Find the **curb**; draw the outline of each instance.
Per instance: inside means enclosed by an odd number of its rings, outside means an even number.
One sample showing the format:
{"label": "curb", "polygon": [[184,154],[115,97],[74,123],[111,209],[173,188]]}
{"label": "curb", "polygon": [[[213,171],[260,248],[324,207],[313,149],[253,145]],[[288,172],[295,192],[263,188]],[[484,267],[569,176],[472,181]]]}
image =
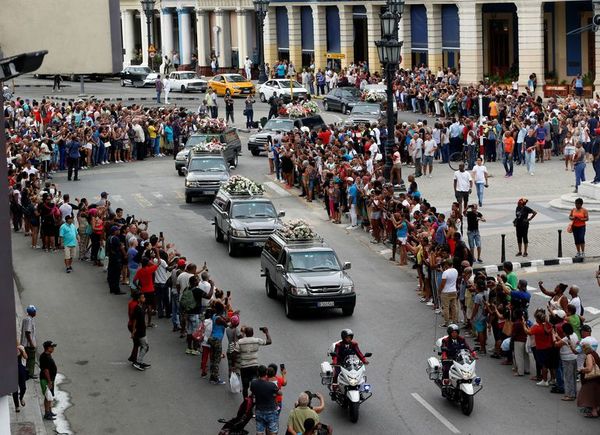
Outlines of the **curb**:
{"label": "curb", "polygon": [[[10,410],[10,416],[11,424],[28,422],[33,423],[36,435],[47,435],[47,428],[42,418],[43,400],[40,387],[39,380],[33,380],[33,382],[28,385],[27,391],[31,398],[28,401],[29,406],[22,409],[21,414],[16,414],[11,407]],[[13,279],[13,284],[15,300],[16,319],[17,325],[17,331],[20,331],[21,324],[23,317],[24,310],[21,302],[18,281],[15,274],[15,279]],[[32,421],[20,420],[24,417],[32,417]],[[32,411],[30,410],[32,406],[38,407]],[[33,388],[28,386],[33,385]]]}
{"label": "curb", "polygon": [[[589,260],[596,261],[600,260],[600,256],[590,256],[585,258],[579,257],[564,257],[542,260],[542,259],[523,262],[512,262],[514,270],[532,267],[552,266],[566,264],[576,264],[574,263],[582,264]],[[473,269],[474,272],[478,272],[482,271],[489,275],[491,273],[501,272],[503,269],[502,263],[497,265],[491,265],[475,267]]]}
{"label": "curb", "polygon": [[[113,101],[155,101],[155,98],[151,97],[113,97],[97,98],[93,95],[89,95],[86,99],[106,102]],[[84,98],[76,97],[71,97],[51,95],[44,95],[43,98],[51,99],[59,101],[74,102]],[[196,98],[192,97],[174,97],[169,100],[176,101],[200,101]],[[160,103],[160,105],[164,105],[164,103]]]}
{"label": "curb", "polygon": [[[47,84],[15,84],[15,88],[53,88],[53,85]],[[71,87],[71,85],[62,85],[61,83],[61,88]]]}

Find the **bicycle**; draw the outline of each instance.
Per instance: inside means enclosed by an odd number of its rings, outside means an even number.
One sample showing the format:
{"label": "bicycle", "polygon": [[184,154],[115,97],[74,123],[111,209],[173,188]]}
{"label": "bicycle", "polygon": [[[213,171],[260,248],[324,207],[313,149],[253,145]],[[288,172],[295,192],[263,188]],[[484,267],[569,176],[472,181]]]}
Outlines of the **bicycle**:
{"label": "bicycle", "polygon": [[467,170],[471,170],[477,158],[477,146],[463,144],[463,148],[462,151],[457,151],[449,155],[448,163],[450,168],[455,171],[459,170],[459,165],[463,163]]}

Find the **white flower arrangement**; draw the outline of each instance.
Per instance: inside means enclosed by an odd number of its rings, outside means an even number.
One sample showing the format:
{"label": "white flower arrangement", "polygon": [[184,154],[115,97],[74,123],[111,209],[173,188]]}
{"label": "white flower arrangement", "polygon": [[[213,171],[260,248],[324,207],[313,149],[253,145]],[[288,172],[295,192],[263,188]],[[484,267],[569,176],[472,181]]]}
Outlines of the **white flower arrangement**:
{"label": "white flower arrangement", "polygon": [[291,118],[299,118],[307,116],[313,115],[319,112],[319,109],[316,103],[312,101],[307,101],[301,104],[295,103],[297,104],[290,103],[285,106],[284,110],[284,114]]}
{"label": "white flower arrangement", "polygon": [[225,147],[225,144],[212,142],[207,142],[209,143],[202,143],[198,144],[193,147],[193,151],[196,152],[220,153]]}
{"label": "white flower arrangement", "polygon": [[283,227],[279,229],[279,233],[287,240],[311,240],[316,239],[317,235],[308,224],[304,220],[300,219],[295,219],[283,223]]}
{"label": "white flower arrangement", "polygon": [[234,175],[223,185],[223,189],[232,194],[239,194],[262,195],[264,192],[264,187],[261,185],[245,177],[238,175]]}
{"label": "white flower arrangement", "polygon": [[226,122],[221,118],[216,119],[210,118],[199,118],[197,126],[198,132],[205,133],[220,133],[224,132],[227,127]]}
{"label": "white flower arrangement", "polygon": [[367,90],[369,91],[364,91],[361,95],[361,100],[363,101],[375,103],[379,103],[384,102],[386,101],[386,97],[385,93],[380,92],[373,90]]}

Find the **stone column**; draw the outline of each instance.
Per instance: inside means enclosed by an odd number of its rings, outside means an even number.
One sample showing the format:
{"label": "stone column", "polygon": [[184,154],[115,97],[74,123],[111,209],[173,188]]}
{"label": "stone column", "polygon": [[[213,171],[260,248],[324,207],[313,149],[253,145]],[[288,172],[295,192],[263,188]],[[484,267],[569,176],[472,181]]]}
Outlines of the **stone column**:
{"label": "stone column", "polygon": [[191,52],[192,48],[191,43],[191,24],[190,9],[182,7],[177,9],[179,24],[179,52],[181,65],[189,65],[191,61]]}
{"label": "stone column", "polygon": [[343,68],[348,66],[350,63],[354,62],[354,34],[353,11],[353,5],[344,5],[340,4],[338,7],[340,20],[340,37],[341,53],[345,54],[345,58],[341,62]]}
{"label": "stone column", "polygon": [[169,59],[172,59],[173,49],[174,51],[173,26],[173,10],[170,8],[162,8],[160,17],[161,21],[161,51],[162,55],[161,64],[163,61],[165,55],[169,56]]}
{"label": "stone column", "polygon": [[301,21],[300,6],[287,6],[287,10],[289,30],[289,50],[290,62],[294,65],[296,72],[301,71],[302,61],[302,51],[301,28]]}
{"label": "stone column", "polygon": [[196,17],[198,56],[198,66],[206,66],[210,65],[210,32],[209,15],[208,10],[196,9]]}
{"label": "stone column", "polygon": [[326,13],[326,8],[322,6],[311,4],[313,15],[314,50],[314,63],[316,69],[325,68],[327,61],[326,57],[327,51]]}
{"label": "stone column", "polygon": [[437,72],[438,68],[443,66],[442,41],[442,30],[441,5],[437,4],[431,4],[427,6],[427,19],[428,41],[428,65],[431,71],[435,73]]}
{"label": "stone column", "polygon": [[381,6],[372,4],[371,2],[366,3],[367,17],[368,50],[368,63],[369,69],[372,73],[376,71],[381,71],[382,67],[379,58],[377,48],[374,42],[382,39],[381,31],[380,12]]}
{"label": "stone column", "polygon": [[[600,31],[596,31],[594,36],[595,38],[595,53],[594,70],[595,74],[594,87],[594,97],[598,93],[600,93]],[[600,3],[593,2],[593,14],[595,15],[600,14]]]}
{"label": "stone column", "polygon": [[400,67],[404,69],[412,69],[411,32],[410,7],[405,6],[405,10],[401,19],[399,23],[399,28],[398,35],[399,41],[403,43],[401,50],[401,54],[402,60]]}
{"label": "stone column", "polygon": [[238,64],[240,69],[243,69],[246,58],[251,56],[249,45],[250,37],[249,31],[254,31],[254,29],[249,29],[247,23],[247,17],[250,13],[250,11],[245,9],[236,9],[237,21],[237,35],[238,57]]}
{"label": "stone column", "polygon": [[143,10],[139,10],[140,23],[141,33],[141,39],[142,61],[142,65],[147,66],[149,65],[148,46],[148,40],[147,25],[146,18],[145,14]]}
{"label": "stone column", "polygon": [[517,3],[517,10],[519,34],[518,36],[519,60],[519,88],[521,92],[525,91],[530,74],[535,73],[537,77],[537,82],[536,95],[543,95],[544,73],[544,26],[543,7],[541,3],[525,0]]}
{"label": "stone column", "polygon": [[122,18],[122,25],[123,43],[123,47],[125,51],[124,55],[123,64],[125,66],[131,65],[131,61],[133,60],[135,48],[134,27],[134,10],[121,10]]}
{"label": "stone column", "polygon": [[215,9],[216,21],[216,27],[218,27],[218,51],[217,55],[220,68],[224,68],[231,67],[231,41],[230,22],[229,11],[221,9]]}
{"label": "stone column", "polygon": [[[277,35],[276,28],[276,17],[275,8],[269,6],[268,12],[265,18],[264,23],[263,35],[257,35],[257,37],[264,37],[264,62],[269,65],[269,68],[272,68],[274,64],[278,59]],[[257,28],[259,27],[259,23],[257,21]]]}
{"label": "stone column", "polygon": [[482,6],[473,2],[459,2],[460,48],[460,80],[461,84],[465,84],[476,83],[483,79],[483,61],[482,38]]}

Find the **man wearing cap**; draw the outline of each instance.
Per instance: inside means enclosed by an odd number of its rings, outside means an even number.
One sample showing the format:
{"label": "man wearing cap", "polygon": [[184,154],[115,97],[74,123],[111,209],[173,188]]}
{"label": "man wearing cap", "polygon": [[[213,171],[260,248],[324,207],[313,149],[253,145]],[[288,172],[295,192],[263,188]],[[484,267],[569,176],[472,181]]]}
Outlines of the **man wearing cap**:
{"label": "man wearing cap", "polygon": [[54,384],[57,373],[57,367],[52,355],[57,344],[50,340],[43,343],[44,351],[40,356],[39,360],[40,374],[40,384],[44,398],[44,419],[49,420],[55,420],[56,415],[52,413],[52,402],[54,395]]}
{"label": "man wearing cap", "polygon": [[27,355],[27,361],[26,366],[29,378],[35,379],[38,377],[34,375],[35,365],[35,360],[37,343],[35,318],[37,311],[36,307],[33,305],[29,305],[26,309],[27,317],[23,318],[21,326],[21,337],[20,344],[25,347]]}
{"label": "man wearing cap", "polygon": [[120,277],[123,259],[126,258],[126,252],[119,238],[120,227],[114,224],[111,228],[109,237],[106,244],[106,252],[109,258],[107,274],[107,279],[109,286],[110,293],[113,294],[120,295],[125,293],[120,290]]}
{"label": "man wearing cap", "polygon": [[59,230],[59,235],[62,240],[64,251],[64,260],[66,273],[70,273],[72,270],[72,261],[76,254],[76,250],[79,242],[79,235],[77,229],[74,224],[72,215],[67,215],[66,220],[61,226]]}

